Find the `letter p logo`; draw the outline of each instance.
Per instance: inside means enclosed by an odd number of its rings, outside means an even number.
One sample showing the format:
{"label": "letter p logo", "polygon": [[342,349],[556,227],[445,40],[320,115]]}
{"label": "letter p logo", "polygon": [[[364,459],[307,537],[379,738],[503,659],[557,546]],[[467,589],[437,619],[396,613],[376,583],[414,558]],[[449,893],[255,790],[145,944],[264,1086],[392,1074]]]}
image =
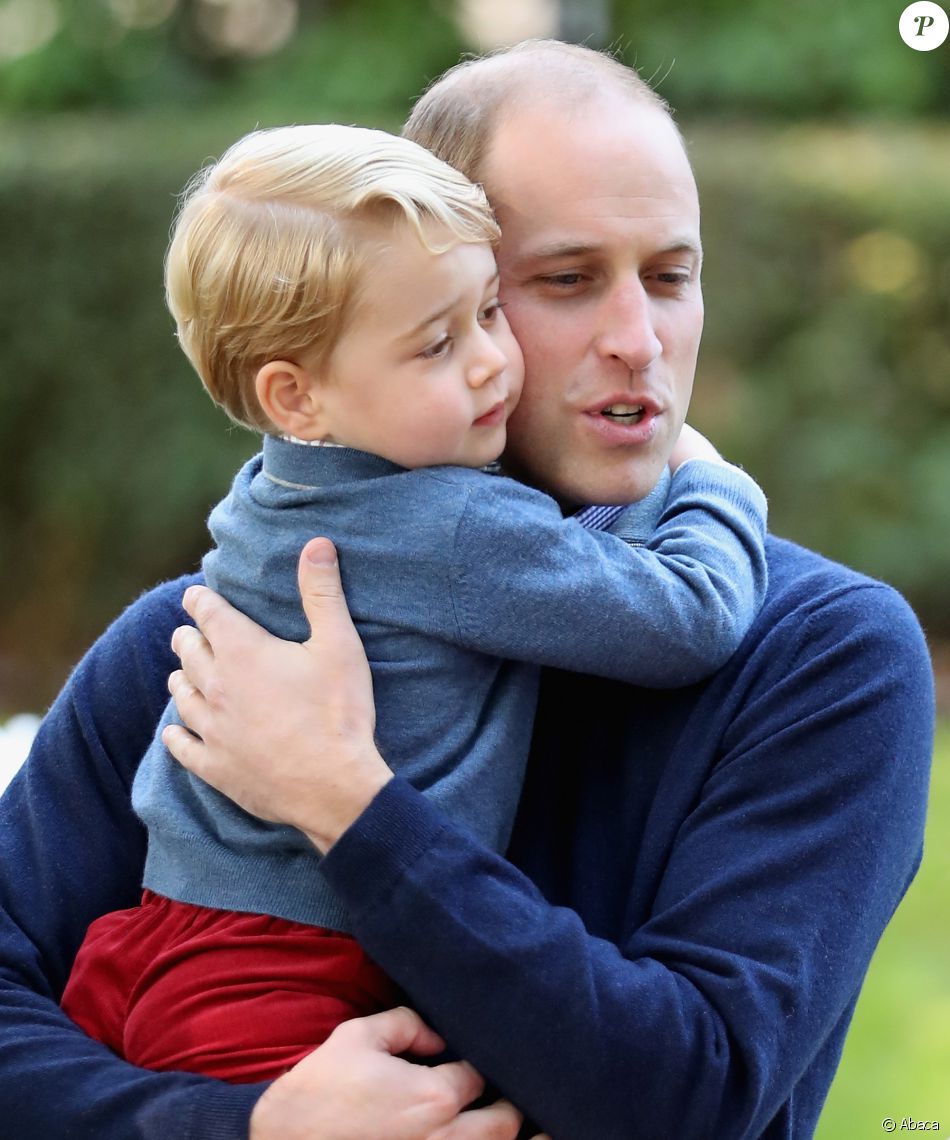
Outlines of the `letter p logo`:
{"label": "letter p logo", "polygon": [[906,7],[899,19],[899,32],[905,44],[917,51],[931,51],[941,46],[947,38],[950,22],[946,13],[939,5],[928,0],[921,0]]}

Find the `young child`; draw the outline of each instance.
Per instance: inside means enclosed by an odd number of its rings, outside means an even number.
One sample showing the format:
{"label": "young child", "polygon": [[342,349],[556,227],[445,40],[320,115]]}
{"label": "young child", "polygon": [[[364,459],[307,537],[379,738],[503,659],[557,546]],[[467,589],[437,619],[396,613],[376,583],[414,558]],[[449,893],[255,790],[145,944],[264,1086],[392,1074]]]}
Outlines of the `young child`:
{"label": "young child", "polygon": [[[664,486],[667,505],[652,537],[587,529],[544,494],[484,469],[501,455],[522,382],[522,357],[501,310],[493,251],[498,230],[481,190],[415,144],[374,131],[336,126],[302,126],[253,133],[193,181],[185,194],[166,262],[167,293],[181,343],[210,393],[237,421],[264,432],[263,451],[239,472],[229,496],[209,518],[215,545],[202,564],[207,583],[276,635],[300,641],[309,636],[295,584],[298,551],[316,533],[336,542],[348,601],[372,665],[380,747],[390,764],[497,851],[508,842],[530,740],[540,664],[657,687],[689,685],[721,666],[742,639],[765,593],[765,500],[753,481],[702,443]],[[82,1028],[134,1064],[156,1069],[185,1069],[239,1082],[273,1079],[318,1045],[340,1021],[394,1003],[397,991],[347,933],[347,915],[322,877],[317,854],[301,833],[252,818],[176,764],[160,743],[161,728],[176,717],[171,704],[133,784],[133,802],[150,833],[142,906],[101,918],[89,928],[62,1005]],[[613,404],[606,414],[651,432],[651,409]]]}

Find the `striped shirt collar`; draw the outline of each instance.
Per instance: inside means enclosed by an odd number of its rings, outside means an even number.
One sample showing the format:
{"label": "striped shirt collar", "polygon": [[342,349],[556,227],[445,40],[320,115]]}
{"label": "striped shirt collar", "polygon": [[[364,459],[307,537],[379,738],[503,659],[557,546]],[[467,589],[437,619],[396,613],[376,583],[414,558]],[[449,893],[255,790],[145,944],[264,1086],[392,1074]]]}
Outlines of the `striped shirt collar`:
{"label": "striped shirt collar", "polygon": [[587,529],[608,530],[627,541],[635,545],[648,541],[658,524],[665,509],[672,477],[669,468],[665,468],[653,489],[642,499],[626,505],[594,505],[583,507],[572,516]]}
{"label": "striped shirt collar", "polygon": [[591,505],[581,509],[574,514],[573,518],[584,527],[591,530],[607,530],[626,509],[624,505]]}

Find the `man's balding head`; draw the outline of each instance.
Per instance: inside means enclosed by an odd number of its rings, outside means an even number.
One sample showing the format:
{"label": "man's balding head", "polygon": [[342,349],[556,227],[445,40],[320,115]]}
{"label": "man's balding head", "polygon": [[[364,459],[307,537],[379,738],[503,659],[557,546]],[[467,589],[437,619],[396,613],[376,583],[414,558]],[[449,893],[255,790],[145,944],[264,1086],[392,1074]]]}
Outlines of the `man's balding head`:
{"label": "man's balding head", "polygon": [[416,104],[401,133],[426,148],[476,182],[483,181],[484,160],[498,124],[522,108],[550,105],[565,112],[605,94],[616,94],[670,114],[669,106],[636,72],[613,57],[586,47],[552,40],[529,40],[489,55],[459,63],[432,84]]}

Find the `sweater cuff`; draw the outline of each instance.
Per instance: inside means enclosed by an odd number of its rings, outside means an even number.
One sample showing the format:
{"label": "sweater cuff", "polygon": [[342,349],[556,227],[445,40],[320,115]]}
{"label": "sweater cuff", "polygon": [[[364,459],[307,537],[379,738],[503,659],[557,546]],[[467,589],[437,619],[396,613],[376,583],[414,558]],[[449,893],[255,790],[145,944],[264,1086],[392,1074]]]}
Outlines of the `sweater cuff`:
{"label": "sweater cuff", "polygon": [[154,1104],[141,1110],[139,1116],[141,1135],[154,1138],[173,1136],[188,1140],[247,1140],[250,1129],[250,1119],[254,1106],[269,1084],[261,1083],[233,1085],[201,1077],[196,1088],[194,1084],[178,1094],[158,1098]]}
{"label": "sweater cuff", "polygon": [[445,826],[445,820],[423,795],[403,778],[396,776],[380,790],[366,809],[329,850],[321,862],[321,871],[354,920],[391,896],[394,888],[405,873],[432,845]]}

